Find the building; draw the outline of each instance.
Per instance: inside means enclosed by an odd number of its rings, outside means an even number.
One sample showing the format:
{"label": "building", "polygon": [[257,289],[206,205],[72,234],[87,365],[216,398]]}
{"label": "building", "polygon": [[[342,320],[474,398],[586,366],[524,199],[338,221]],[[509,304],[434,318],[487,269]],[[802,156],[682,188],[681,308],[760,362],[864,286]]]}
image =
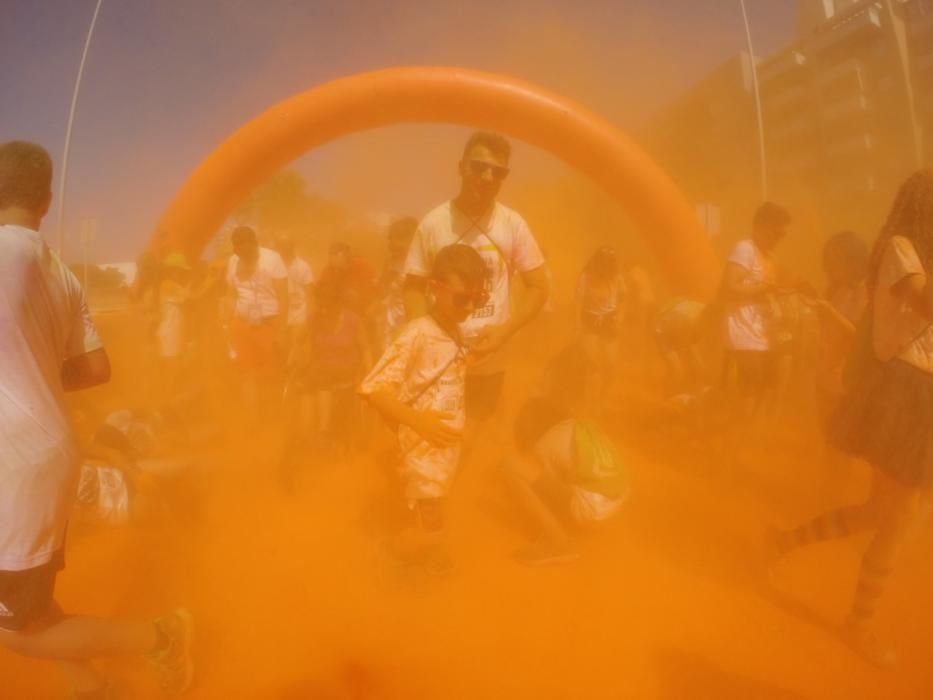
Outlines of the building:
{"label": "building", "polygon": [[[877,228],[899,183],[916,168],[933,163],[933,0],[804,0],[800,2],[797,34],[791,43],[775,55],[757,61],[761,101],[766,171],[770,198],[785,202],[824,232],[848,227],[867,232]],[[721,67],[676,105],[657,117],[648,130],[648,145],[695,201],[721,205],[724,223],[744,218],[762,194],[735,187],[716,190],[717,183],[760,181],[758,134],[755,124],[754,97],[745,75],[733,72],[731,89],[709,82],[723,73]],[[711,104],[733,126],[725,135],[721,126],[712,128],[684,113],[683,104],[690,104],[695,112]],[[697,151],[694,141],[705,140],[711,152],[729,154],[722,160]]]}

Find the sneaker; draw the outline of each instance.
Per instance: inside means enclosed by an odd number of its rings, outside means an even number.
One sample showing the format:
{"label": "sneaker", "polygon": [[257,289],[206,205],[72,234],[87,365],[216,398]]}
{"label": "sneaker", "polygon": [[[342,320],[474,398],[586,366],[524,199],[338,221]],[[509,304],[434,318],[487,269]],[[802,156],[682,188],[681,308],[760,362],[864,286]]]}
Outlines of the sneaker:
{"label": "sneaker", "polygon": [[896,651],[879,641],[873,631],[864,624],[856,623],[851,618],[844,623],[841,632],[843,639],[848,646],[865,660],[879,668],[886,669],[893,667],[897,662]]}
{"label": "sneaker", "polygon": [[537,542],[519,549],[514,556],[517,561],[528,566],[539,566],[556,565],[570,563],[578,558],[578,552],[570,546],[561,546],[544,542]]}
{"label": "sneaker", "polygon": [[184,692],[190,687],[193,677],[193,669],[192,650],[194,638],[194,624],[192,614],[184,609],[179,609],[168,615],[155,620],[154,624],[168,642],[166,646],[149,654],[148,659],[160,677],[160,684],[164,692],[177,695]]}

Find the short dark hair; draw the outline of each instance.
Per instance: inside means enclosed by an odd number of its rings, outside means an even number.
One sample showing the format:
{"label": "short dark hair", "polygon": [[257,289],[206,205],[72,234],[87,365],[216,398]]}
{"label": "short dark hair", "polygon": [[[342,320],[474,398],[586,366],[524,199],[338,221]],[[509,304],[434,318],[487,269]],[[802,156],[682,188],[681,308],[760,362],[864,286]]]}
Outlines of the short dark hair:
{"label": "short dark hair", "polygon": [[778,228],[786,226],[791,223],[791,216],[786,208],[773,202],[765,202],[759,206],[754,215],[753,220],[753,224],[755,228]]}
{"label": "short dark hair", "polygon": [[235,245],[247,243],[258,243],[257,235],[254,229],[248,226],[239,226],[234,229],[231,235],[231,243]]}
{"label": "short dark hair", "polygon": [[442,248],[437,254],[433,262],[431,274],[432,278],[438,280],[446,279],[450,274],[455,274],[461,278],[465,284],[479,284],[485,282],[488,275],[488,268],[479,253],[470,246],[462,244],[454,244]]}
{"label": "short dark hair", "polygon": [[51,192],[53,166],[48,152],[40,145],[24,141],[10,141],[0,145],[0,208],[16,206],[31,210],[38,210],[46,204]]}
{"label": "short dark hair", "polygon": [[475,146],[479,145],[487,147],[494,154],[506,161],[510,160],[511,152],[511,146],[508,140],[498,133],[486,131],[476,131],[469,138],[464,148],[462,157],[466,159],[471,149]]}

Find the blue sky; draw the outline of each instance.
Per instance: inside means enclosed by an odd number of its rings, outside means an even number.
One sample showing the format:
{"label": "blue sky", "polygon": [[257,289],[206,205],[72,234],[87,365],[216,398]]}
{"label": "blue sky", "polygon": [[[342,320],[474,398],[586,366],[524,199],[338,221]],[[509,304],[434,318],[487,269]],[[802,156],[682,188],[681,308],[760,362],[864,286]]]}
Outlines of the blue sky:
{"label": "blue sky", "polygon": [[[479,0],[451,3],[427,0],[337,0],[104,0],[88,60],[73,136],[66,202],[66,228],[70,237],[83,217],[95,216],[100,230],[91,255],[100,260],[130,259],[142,247],[159,214],[190,170],[229,133],[276,101],[338,76],[394,65],[461,65],[519,76],[581,101],[631,131],[711,69],[745,46],[737,0]],[[75,73],[95,0],[0,0],[0,140],[27,139],[43,143],[59,163]],[[452,166],[463,131],[447,127],[400,127],[341,140],[302,159],[297,165],[318,191],[367,209],[419,211],[452,187]],[[747,0],[760,54],[768,54],[791,38],[797,3],[777,0]],[[363,178],[359,160],[365,156],[374,160]],[[48,234],[55,224],[52,216],[43,230]],[[440,166],[448,179],[432,176]]]}

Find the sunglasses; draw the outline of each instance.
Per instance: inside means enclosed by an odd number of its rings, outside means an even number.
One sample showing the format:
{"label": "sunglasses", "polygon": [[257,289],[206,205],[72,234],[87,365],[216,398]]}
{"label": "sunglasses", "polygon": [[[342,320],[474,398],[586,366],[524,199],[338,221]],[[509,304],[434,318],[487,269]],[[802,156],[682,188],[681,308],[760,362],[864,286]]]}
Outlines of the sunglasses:
{"label": "sunglasses", "polygon": [[451,300],[454,305],[461,308],[466,307],[472,303],[474,308],[480,308],[485,307],[489,299],[489,293],[484,289],[471,292],[458,292],[454,291],[448,286],[441,283],[437,283],[438,288],[442,288],[451,293]]}
{"label": "sunglasses", "polygon": [[473,175],[479,177],[485,174],[486,171],[489,170],[494,180],[501,181],[507,177],[510,171],[509,168],[478,160],[469,160],[469,166],[470,170]]}

